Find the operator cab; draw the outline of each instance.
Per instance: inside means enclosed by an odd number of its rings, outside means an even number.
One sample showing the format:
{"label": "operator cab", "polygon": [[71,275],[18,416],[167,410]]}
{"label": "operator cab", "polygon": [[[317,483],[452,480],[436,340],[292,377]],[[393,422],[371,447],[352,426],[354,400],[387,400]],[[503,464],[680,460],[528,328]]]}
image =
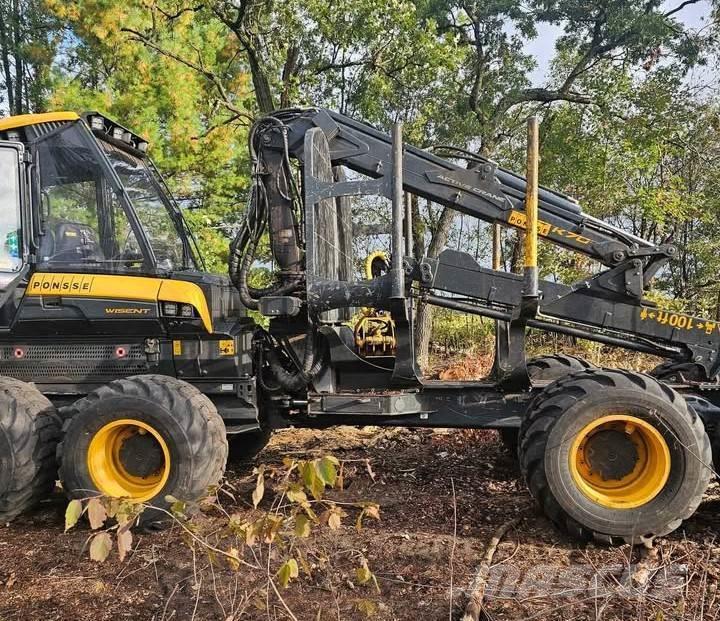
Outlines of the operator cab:
{"label": "operator cab", "polygon": [[235,392],[233,379],[251,374],[249,354],[253,325],[228,277],[204,272],[199,250],[178,206],[147,155],[148,141],[99,113],[58,112],[0,118],[0,373],[49,387],[56,393],[83,394],[105,380],[152,372],[206,380],[206,391]]}
{"label": "operator cab", "polygon": [[[131,275],[168,275],[173,272],[199,269],[200,260],[195,243],[178,206],[172,199],[161,177],[147,156],[147,141],[100,114],[93,112],[80,117],[72,113],[56,113],[25,116],[5,119],[8,124],[14,121],[14,126],[4,129],[0,120],[0,139],[6,148],[0,149],[0,167],[3,173],[0,191],[3,207],[0,211],[0,271],[10,274],[19,270],[24,263],[34,263],[39,271],[68,272],[121,273]],[[27,215],[22,215],[19,186],[23,184],[17,160],[29,162],[27,178],[33,207]],[[23,227],[23,217],[29,224]]]}
{"label": "operator cab", "polygon": [[[148,155],[148,141],[99,113],[56,112],[9,117],[0,121],[0,329],[32,331],[36,321],[55,328],[62,312],[77,322],[76,331],[107,333],[116,329],[150,330],[154,321],[187,334],[213,332],[215,325],[223,331],[245,313],[228,278],[206,273],[199,250],[178,206]],[[85,275],[94,278],[96,292],[104,282],[123,304],[98,306],[98,315],[74,304],[69,282],[78,282]],[[149,313],[131,316],[129,308],[140,298],[152,298],[162,285],[163,292]],[[153,281],[119,279],[107,280],[111,276],[151,277]],[[24,293],[46,296],[38,301],[23,299]],[[65,293],[58,302],[49,295]],[[28,310],[34,304],[40,309],[32,315]],[[185,285],[165,283],[169,280],[189,283]],[[84,296],[98,298],[86,290]]]}

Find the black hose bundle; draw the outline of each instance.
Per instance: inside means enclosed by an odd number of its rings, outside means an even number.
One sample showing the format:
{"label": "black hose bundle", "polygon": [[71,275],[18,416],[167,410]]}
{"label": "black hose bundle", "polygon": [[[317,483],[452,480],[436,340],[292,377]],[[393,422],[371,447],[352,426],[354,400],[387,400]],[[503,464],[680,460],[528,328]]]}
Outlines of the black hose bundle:
{"label": "black hose bundle", "polygon": [[[270,207],[263,175],[275,174],[283,198],[291,204],[296,222],[302,222],[302,201],[291,166],[287,137],[287,127],[283,121],[295,118],[305,111],[288,109],[260,119],[254,124],[249,134],[249,149],[253,165],[251,194],[244,219],[240,228],[230,247],[228,271],[243,304],[250,309],[257,310],[261,297],[285,295],[301,290],[304,284],[301,275],[286,274],[284,280],[263,288],[254,288],[248,284],[249,271],[256,258],[258,246],[269,225]],[[277,392],[281,389],[292,394],[301,393],[324,366],[325,353],[319,354],[315,329],[311,320],[306,333],[304,359],[295,371],[287,369],[292,358],[281,344],[275,342],[269,334],[263,330],[258,349],[258,363],[257,376],[262,388],[268,392]],[[263,133],[274,128],[280,129],[283,137],[284,155],[281,167],[275,171],[268,171],[263,161],[261,148]],[[269,386],[264,377],[265,362],[278,386]],[[302,233],[302,226],[298,226],[298,233]]]}
{"label": "black hose bundle", "polygon": [[253,125],[249,137],[249,148],[253,165],[253,182],[245,217],[237,234],[230,246],[228,271],[231,279],[238,291],[242,302],[246,307],[254,310],[258,310],[258,301],[262,296],[285,295],[302,288],[301,278],[292,278],[286,282],[278,282],[264,288],[254,288],[249,285],[248,280],[249,271],[256,258],[257,249],[262,237],[268,228],[269,208],[266,187],[261,178],[261,174],[268,174],[264,169],[262,158],[258,154],[258,148],[264,132],[273,127],[279,127],[284,138],[284,166],[273,173],[284,180],[284,187],[292,189],[288,198],[297,210],[301,198],[296,185],[290,162],[287,140],[287,128],[282,121],[274,116],[268,116],[262,118]]}
{"label": "black hose bundle", "polygon": [[[304,390],[307,386],[320,372],[325,364],[326,348],[320,349],[317,344],[317,337],[312,327],[306,334],[304,354],[301,366],[294,371],[287,370],[282,358],[292,360],[286,353],[282,356],[283,349],[281,345],[275,343],[269,335],[263,331],[258,349],[258,377],[264,390],[269,393],[277,392],[281,389],[292,394],[298,393]],[[263,376],[263,369],[266,361],[273,377],[277,382],[278,386],[268,386]]]}

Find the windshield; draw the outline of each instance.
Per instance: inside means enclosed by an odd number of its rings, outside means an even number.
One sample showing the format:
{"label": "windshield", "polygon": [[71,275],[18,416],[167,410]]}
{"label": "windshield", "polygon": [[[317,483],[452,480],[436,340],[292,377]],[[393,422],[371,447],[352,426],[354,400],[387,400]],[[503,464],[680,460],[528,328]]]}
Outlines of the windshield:
{"label": "windshield", "polygon": [[196,267],[187,238],[187,232],[182,218],[161,191],[157,180],[152,171],[143,160],[104,141],[99,141],[118,175],[133,206],[136,214],[145,231],[156,258],[159,268],[168,270],[187,269]]}
{"label": "windshield", "polygon": [[74,124],[61,131],[49,135],[36,145],[36,155],[39,169],[40,241],[37,252],[39,262],[70,269],[113,271],[148,271],[150,267],[146,254],[136,234],[138,230],[131,220],[131,215],[125,208],[115,185],[101,159],[101,154],[82,125]]}

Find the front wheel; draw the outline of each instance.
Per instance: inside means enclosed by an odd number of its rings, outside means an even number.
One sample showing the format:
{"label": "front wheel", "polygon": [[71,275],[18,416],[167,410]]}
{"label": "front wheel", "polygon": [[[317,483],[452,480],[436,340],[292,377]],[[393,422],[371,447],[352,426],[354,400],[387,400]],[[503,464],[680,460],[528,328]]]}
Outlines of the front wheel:
{"label": "front wheel", "polygon": [[623,542],[636,543],[669,533],[695,512],[710,480],[712,459],[710,443],[701,421],[677,392],[647,375],[600,369],[573,374],[553,383],[532,401],[521,427],[519,453],[522,471],[531,493],[556,525],[582,540],[594,539],[611,544]]}
{"label": "front wheel", "polygon": [[171,503],[166,497],[171,496],[182,501],[197,501],[208,493],[209,488],[218,484],[224,472],[228,449],[223,421],[212,402],[196,388],[184,381],[162,375],[142,375],[114,381],[98,389],[74,404],[65,423],[65,437],[58,449],[61,481],[66,492],[73,498],[85,498],[100,494],[109,497],[123,498],[148,505],[141,518],[145,522],[163,520]]}
{"label": "front wheel", "polygon": [[57,467],[55,459],[55,449],[60,433],[60,421],[52,404],[34,386],[10,377],[0,377],[0,523],[8,522],[49,496],[55,486]]}

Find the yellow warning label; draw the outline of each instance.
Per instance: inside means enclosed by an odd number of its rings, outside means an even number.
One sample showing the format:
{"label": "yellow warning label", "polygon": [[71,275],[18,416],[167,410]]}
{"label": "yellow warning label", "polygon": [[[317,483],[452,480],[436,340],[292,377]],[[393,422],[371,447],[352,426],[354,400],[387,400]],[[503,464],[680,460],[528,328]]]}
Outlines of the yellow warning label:
{"label": "yellow warning label", "polygon": [[[585,245],[589,244],[592,240],[578,233],[572,232],[550,224],[550,223],[538,220],[538,234],[544,237],[553,235],[567,239],[574,240],[579,243]],[[527,218],[524,212],[512,210],[507,223],[522,229],[527,229]]]}
{"label": "yellow warning label", "polygon": [[704,332],[707,336],[713,334],[716,330],[720,330],[720,325],[718,322],[677,313],[661,310],[654,308],[643,307],[640,313],[640,318],[643,322],[649,320],[662,325],[666,325],[681,330],[696,330]]}
{"label": "yellow warning label", "polygon": [[182,355],[182,341],[180,340],[173,340],[173,355],[178,356]]}
{"label": "yellow warning label", "polygon": [[230,339],[220,340],[219,339],[218,344],[220,355],[230,356],[235,354],[235,344],[234,340]]}

